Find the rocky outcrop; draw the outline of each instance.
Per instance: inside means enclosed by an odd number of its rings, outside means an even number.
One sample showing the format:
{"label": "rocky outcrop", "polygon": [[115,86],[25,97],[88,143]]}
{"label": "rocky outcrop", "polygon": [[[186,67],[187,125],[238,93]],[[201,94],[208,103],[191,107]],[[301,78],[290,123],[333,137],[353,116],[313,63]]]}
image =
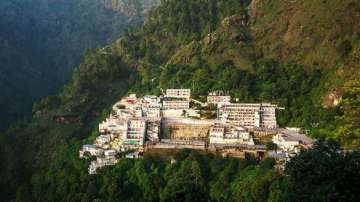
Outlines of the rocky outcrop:
{"label": "rocky outcrop", "polygon": [[104,5],[107,7],[120,12],[123,13],[129,17],[134,18],[139,17],[143,17],[147,15],[151,9],[159,5],[160,4],[160,0],[103,0]]}
{"label": "rocky outcrop", "polygon": [[225,18],[222,22],[222,26],[226,28],[227,28],[231,26],[236,24],[240,24],[244,26],[246,26],[248,23],[248,16],[246,15],[232,15],[232,16]]}
{"label": "rocky outcrop", "polygon": [[334,90],[330,92],[324,97],[323,102],[323,107],[327,108],[336,107],[340,103],[342,98],[340,90]]}
{"label": "rocky outcrop", "polygon": [[196,57],[199,56],[210,64],[215,65],[219,65],[227,61],[231,61],[237,68],[247,70],[252,68],[252,64],[251,62],[254,57],[253,46],[242,29],[246,29],[248,22],[248,15],[233,15],[228,17],[227,17],[221,22],[221,26],[217,29],[210,33],[201,40],[195,41],[195,40],[177,50],[175,54],[169,59],[166,65],[181,64],[191,64]]}

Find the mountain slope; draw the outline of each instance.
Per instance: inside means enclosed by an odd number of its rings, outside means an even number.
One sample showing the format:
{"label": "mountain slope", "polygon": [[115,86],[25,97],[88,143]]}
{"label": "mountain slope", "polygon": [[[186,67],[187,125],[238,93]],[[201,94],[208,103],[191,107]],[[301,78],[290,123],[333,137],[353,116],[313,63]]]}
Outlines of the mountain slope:
{"label": "mountain slope", "polygon": [[0,2],[0,11],[1,15],[0,22],[0,59],[1,63],[0,74],[0,87],[2,91],[0,98],[0,112],[3,114],[0,119],[0,130],[5,128],[12,120],[29,114],[33,101],[47,95],[56,93],[58,89],[68,81],[73,68],[79,64],[85,51],[99,46],[103,46],[117,38],[124,30],[138,25],[143,22],[143,18],[152,6],[156,6],[158,1],[147,2],[145,8],[139,7],[135,14],[126,7],[129,3],[143,6],[141,1],[119,1],[123,7],[120,11],[101,0],[92,1],[84,0],[70,0],[60,1],[38,0],[5,0]]}
{"label": "mountain slope", "polygon": [[[343,1],[339,0],[329,1],[318,0],[310,1],[288,1],[274,0],[270,1],[262,0],[254,0],[249,7],[249,11],[251,18],[251,32],[258,54],[268,57],[275,58],[282,61],[293,61],[305,65],[306,68],[311,69],[318,68],[337,69],[351,59],[351,55],[355,54],[360,45],[360,24],[354,21],[354,19],[360,17],[360,4],[355,0],[351,0]],[[345,71],[357,73],[353,75],[337,73],[336,75],[342,77],[339,79],[346,80],[351,76],[354,78],[359,78],[359,74],[355,71],[359,66],[346,68]]]}
{"label": "mountain slope", "polygon": [[257,53],[262,56],[274,58],[281,61],[295,61],[296,63],[303,64],[306,69],[326,69],[329,73],[327,80],[322,84],[328,88],[329,92],[324,98],[322,103],[326,106],[334,106],[331,96],[334,92],[340,98],[344,82],[351,79],[355,80],[360,78],[358,70],[360,66],[354,61],[358,54],[360,45],[360,24],[353,21],[355,17],[360,16],[360,6],[356,0],[340,1],[325,1],[317,0],[309,2],[305,1],[276,1],[254,0],[249,7],[249,11],[251,24],[251,32]]}

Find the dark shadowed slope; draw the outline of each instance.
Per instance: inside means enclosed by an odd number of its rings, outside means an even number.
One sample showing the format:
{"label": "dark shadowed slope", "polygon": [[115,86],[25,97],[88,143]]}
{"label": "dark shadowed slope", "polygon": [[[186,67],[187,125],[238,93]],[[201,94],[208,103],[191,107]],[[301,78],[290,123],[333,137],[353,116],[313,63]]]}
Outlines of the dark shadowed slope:
{"label": "dark shadowed slope", "polygon": [[99,46],[103,46],[117,38],[126,29],[142,23],[144,17],[151,7],[157,5],[157,1],[151,1],[151,4],[147,3],[144,8],[141,1],[119,1],[116,8],[109,1],[95,0],[67,0],[61,1],[39,0],[1,0],[0,5],[0,87],[1,91],[0,98],[0,130],[5,128],[11,121],[24,115],[28,115],[33,101],[43,96],[55,93],[64,83],[68,81],[73,68],[79,64],[85,51]]}

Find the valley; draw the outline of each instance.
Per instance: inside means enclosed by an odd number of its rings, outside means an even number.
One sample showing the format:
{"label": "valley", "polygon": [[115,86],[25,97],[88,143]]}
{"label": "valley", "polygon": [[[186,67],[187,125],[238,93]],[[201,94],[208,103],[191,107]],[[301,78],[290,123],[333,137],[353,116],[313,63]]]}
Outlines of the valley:
{"label": "valley", "polygon": [[87,50],[103,46],[114,41],[126,30],[141,25],[150,8],[157,5],[158,1],[154,1],[146,5],[146,8],[139,7],[136,11],[127,12],[128,7],[133,8],[136,1],[121,3],[122,7],[112,8],[111,4],[98,0],[93,1],[83,0],[70,0],[53,2],[48,0],[5,0],[0,3],[1,18],[0,23],[0,58],[1,62],[0,75],[0,87],[2,91],[0,98],[0,112],[4,115],[0,116],[0,130],[6,129],[12,121],[21,120],[31,115],[31,109],[34,102],[42,97],[56,94],[71,78],[71,74],[75,67],[79,65]]}

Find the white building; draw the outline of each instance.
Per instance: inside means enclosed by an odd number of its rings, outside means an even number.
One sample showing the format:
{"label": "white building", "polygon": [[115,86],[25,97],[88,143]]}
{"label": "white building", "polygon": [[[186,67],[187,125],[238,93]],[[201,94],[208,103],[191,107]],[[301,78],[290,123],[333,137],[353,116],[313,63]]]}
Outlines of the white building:
{"label": "white building", "polygon": [[146,120],[141,118],[134,118],[129,120],[128,121],[128,126],[126,135],[124,139],[124,144],[128,146],[133,146],[138,147],[136,146],[141,146],[144,144],[146,131]]}
{"label": "white building", "polygon": [[164,98],[163,103],[163,110],[186,110],[190,108],[190,104],[189,101],[183,98],[173,98],[167,97],[169,98]]}
{"label": "white building", "polygon": [[210,144],[218,143],[221,142],[222,144],[225,134],[225,127],[221,125],[214,125],[214,126],[210,128],[209,136]]}
{"label": "white building", "polygon": [[218,108],[218,118],[227,122],[233,124],[240,126],[255,127],[260,127],[264,128],[273,129],[277,128],[276,115],[276,110],[277,106],[269,104],[259,104],[255,103],[251,104],[237,103],[227,103],[229,104],[224,104]]}
{"label": "white building", "polygon": [[160,118],[161,116],[161,104],[151,104],[145,109],[146,113],[146,116],[149,118]]}
{"label": "white building", "polygon": [[278,106],[267,103],[263,103],[262,105],[261,103],[260,114],[260,127],[265,128],[273,129],[277,128],[276,111],[277,107]]}
{"label": "white building", "polygon": [[115,150],[111,149],[109,150],[105,150],[104,153],[105,158],[115,158],[117,153]]}
{"label": "white building", "polygon": [[109,135],[101,135],[97,137],[95,141],[95,145],[101,147],[102,147],[106,144],[110,143],[111,139]]}
{"label": "white building", "polygon": [[231,99],[231,96],[209,96],[211,95],[207,96],[207,102],[210,104],[219,104],[230,103]]}
{"label": "white building", "polygon": [[163,102],[162,113],[163,117],[181,117],[185,116],[186,112],[190,107],[190,105],[189,101],[184,98],[174,98],[166,97],[168,98],[164,98]]}
{"label": "white building", "polygon": [[254,145],[254,142],[252,137],[249,132],[245,129],[241,127],[235,127],[230,125],[216,124],[210,128],[209,136],[210,142],[210,144],[239,144]]}
{"label": "white building", "polygon": [[191,90],[189,89],[167,89],[166,92],[165,97],[183,98],[190,99],[191,95]]}
{"label": "white building", "polygon": [[310,138],[305,135],[298,132],[294,130],[284,129],[279,129],[277,134],[273,137],[272,141],[282,150],[286,151],[291,152],[297,151],[297,147],[302,147],[307,148],[312,146],[314,141]]}
{"label": "white building", "polygon": [[216,91],[214,92],[210,92],[207,97],[207,103],[212,104],[217,104],[215,105],[229,103],[231,102],[231,96],[227,95],[222,91]]}
{"label": "white building", "polygon": [[84,158],[84,155],[87,153],[92,156],[99,156],[103,155],[104,151],[103,149],[97,146],[93,145],[83,145],[81,150],[79,152],[79,156],[80,158]]}
{"label": "white building", "polygon": [[109,166],[114,165],[119,161],[115,158],[100,158],[98,157],[97,159],[91,162],[89,167],[88,170],[89,174],[96,174],[97,170],[105,166]]}
{"label": "white building", "polygon": [[135,104],[127,106],[129,107],[129,109],[130,113],[134,116],[132,117],[136,117],[140,118],[143,117],[145,112],[144,111],[141,105],[139,104]]}
{"label": "white building", "polygon": [[103,122],[99,124],[99,129],[100,133],[121,133],[124,129],[125,126],[122,119],[118,118],[119,117],[109,116],[111,117],[107,119]]}
{"label": "white building", "polygon": [[145,95],[143,98],[144,101],[150,103],[159,103],[160,102],[160,98],[156,96],[152,95]]}

